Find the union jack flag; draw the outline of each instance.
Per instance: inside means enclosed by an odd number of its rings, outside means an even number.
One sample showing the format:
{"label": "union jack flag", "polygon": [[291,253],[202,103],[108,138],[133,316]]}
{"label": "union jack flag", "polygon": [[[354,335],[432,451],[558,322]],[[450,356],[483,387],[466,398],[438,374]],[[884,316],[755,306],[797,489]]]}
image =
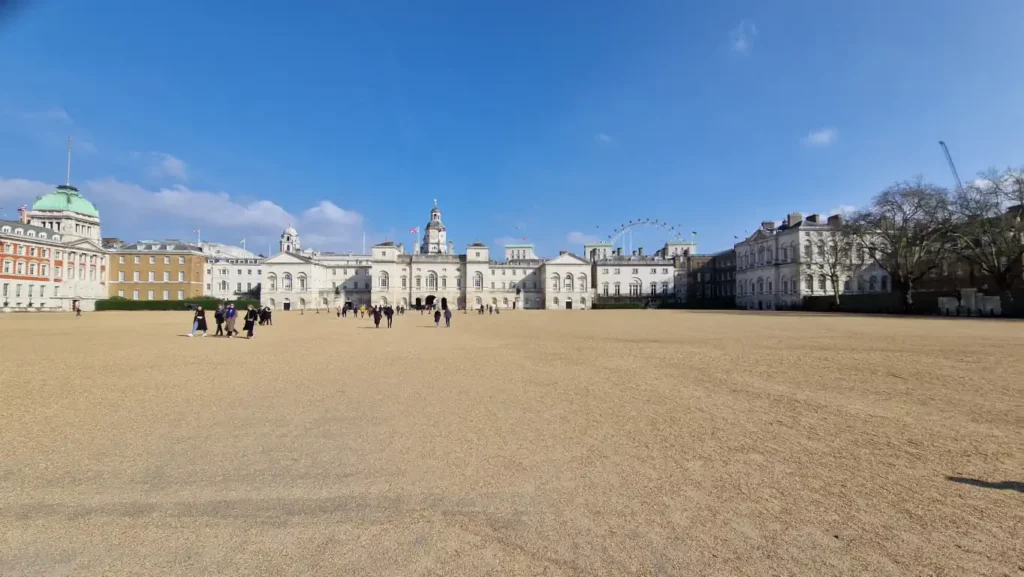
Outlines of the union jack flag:
{"label": "union jack flag", "polygon": [[18,212],[24,212],[28,210],[28,206],[26,205],[22,205],[22,206],[18,208]]}
{"label": "union jack flag", "polygon": [[421,231],[420,230],[418,226],[417,227],[411,228],[409,231],[410,234],[417,234]]}

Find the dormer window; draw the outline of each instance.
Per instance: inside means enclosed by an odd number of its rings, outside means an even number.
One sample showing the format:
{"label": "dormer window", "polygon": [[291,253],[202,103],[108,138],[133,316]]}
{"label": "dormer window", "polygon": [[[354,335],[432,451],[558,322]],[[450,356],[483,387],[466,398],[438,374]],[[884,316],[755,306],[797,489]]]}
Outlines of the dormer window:
{"label": "dormer window", "polygon": [[29,232],[28,230],[27,236],[31,237],[35,237],[36,235],[35,231],[30,230]]}
{"label": "dormer window", "polygon": [[24,234],[24,230],[20,228],[14,230],[14,234],[18,235],[22,235]]}
{"label": "dormer window", "polygon": [[39,236],[39,238],[43,239],[47,239],[47,234],[45,233],[40,233]]}
{"label": "dormer window", "polygon": [[0,232],[6,233],[10,233],[11,232],[11,228],[9,226],[5,226],[0,229]]}
{"label": "dormer window", "polygon": [[61,240],[59,235],[54,235],[52,239],[52,240],[57,241]]}

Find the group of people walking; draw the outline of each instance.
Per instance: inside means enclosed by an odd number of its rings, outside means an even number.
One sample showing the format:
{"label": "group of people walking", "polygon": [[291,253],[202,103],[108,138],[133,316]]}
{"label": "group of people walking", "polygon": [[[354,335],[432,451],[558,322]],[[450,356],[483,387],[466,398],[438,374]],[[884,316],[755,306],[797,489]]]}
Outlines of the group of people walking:
{"label": "group of people walking", "polygon": [[[239,335],[236,325],[238,313],[233,303],[229,303],[225,306],[218,305],[214,315],[217,328],[214,336],[223,336],[227,338],[232,338]],[[252,305],[248,305],[243,316],[244,324],[243,328],[246,332],[246,338],[251,340],[254,336],[254,329],[257,322],[261,325],[272,324],[269,306],[258,310]],[[197,332],[201,332],[203,337],[208,336],[208,328],[205,311],[202,306],[197,306],[194,315],[192,329],[187,337],[193,337]]]}

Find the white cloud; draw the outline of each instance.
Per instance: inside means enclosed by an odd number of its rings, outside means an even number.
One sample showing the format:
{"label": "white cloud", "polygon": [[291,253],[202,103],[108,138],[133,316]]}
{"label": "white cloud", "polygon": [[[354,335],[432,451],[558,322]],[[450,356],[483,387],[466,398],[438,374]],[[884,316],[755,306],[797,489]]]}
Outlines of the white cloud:
{"label": "white cloud", "polygon": [[79,140],[73,143],[75,148],[81,151],[92,154],[97,152],[97,148],[93,142],[86,140]]}
{"label": "white cloud", "polygon": [[242,201],[222,192],[195,190],[183,185],[176,185],[151,191],[139,185],[108,178],[103,180],[87,181],[84,192],[98,207],[105,216],[104,229],[109,231],[113,220],[123,225],[123,219],[131,219],[132,228],[141,234],[148,227],[158,226],[184,231],[200,228],[205,236],[230,231],[232,235],[242,234],[256,243],[254,247],[270,241],[274,245],[282,229],[290,224],[300,231],[304,247],[320,250],[356,249],[363,230],[363,217],[359,213],[341,208],[329,201],[324,200],[296,215],[269,200]]}
{"label": "white cloud", "polygon": [[595,141],[601,144],[608,144],[612,143],[613,139],[611,135],[602,132],[595,135]]}
{"label": "white cloud", "polygon": [[567,237],[567,242],[572,245],[577,245],[581,246],[587,244],[598,243],[600,239],[596,235],[588,234],[581,232],[576,231],[568,233]]}
{"label": "white cloud", "polygon": [[823,128],[811,131],[802,139],[802,143],[806,146],[813,147],[824,147],[833,143],[836,139],[838,135],[834,129],[830,128]]}
{"label": "white cloud", "polygon": [[152,163],[148,170],[149,174],[156,178],[161,178],[165,177],[183,181],[188,181],[188,165],[183,160],[170,154],[161,152],[151,152],[150,156]]}
{"label": "white cloud", "polygon": [[749,20],[743,20],[734,28],[729,32],[730,44],[733,51],[739,53],[745,53],[750,50],[758,34],[757,28],[753,21]]}
{"label": "white cloud", "polygon": [[30,112],[22,114],[23,117],[28,120],[50,120],[71,123],[72,121],[66,110],[60,107],[53,107],[47,110],[39,112]]}
{"label": "white cloud", "polygon": [[836,207],[831,209],[825,213],[826,216],[841,215],[847,215],[852,213],[856,211],[857,207],[853,205],[840,205]]}
{"label": "white cloud", "polygon": [[11,219],[19,206],[26,204],[30,206],[37,197],[53,192],[54,185],[38,181],[22,179],[6,179],[0,178],[0,207],[4,207],[0,213],[6,213]]}

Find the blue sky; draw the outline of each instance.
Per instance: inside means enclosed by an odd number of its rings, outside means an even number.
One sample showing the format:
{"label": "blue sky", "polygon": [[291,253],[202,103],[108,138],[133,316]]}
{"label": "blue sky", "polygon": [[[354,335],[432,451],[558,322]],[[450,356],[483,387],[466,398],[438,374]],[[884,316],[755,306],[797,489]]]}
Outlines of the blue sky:
{"label": "blue sky", "polygon": [[[544,254],[581,250],[580,241],[606,234],[629,219],[656,218],[699,233],[700,252],[720,251],[765,219],[863,204],[889,183],[919,175],[949,187],[951,178],[937,141],[946,140],[964,178],[988,167],[1024,166],[1024,44],[1020,43],[1021,0],[757,1],[419,2],[251,2],[246,5],[186,0],[158,3],[111,0],[103,2],[33,2],[0,24],[0,204],[10,218],[17,207],[64,180],[64,138],[75,138],[72,180],[101,210],[104,235],[124,238],[189,238],[198,226],[206,239],[234,243],[245,237],[260,252],[292,221],[313,248],[347,250],[388,237],[409,242],[408,228],[424,225],[435,197],[456,245],[527,238]],[[632,243],[653,249],[667,237],[659,230],[638,231]]]}

